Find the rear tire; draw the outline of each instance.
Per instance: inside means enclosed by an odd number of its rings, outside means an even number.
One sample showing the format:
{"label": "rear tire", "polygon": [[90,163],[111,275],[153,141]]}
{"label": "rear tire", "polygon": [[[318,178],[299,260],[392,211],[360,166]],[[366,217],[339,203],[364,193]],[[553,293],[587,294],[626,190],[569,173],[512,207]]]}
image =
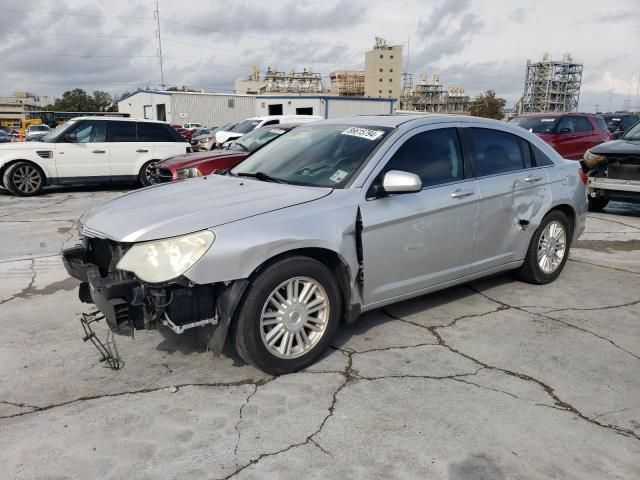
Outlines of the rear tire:
{"label": "rear tire", "polygon": [[139,173],[138,178],[139,183],[144,187],[156,184],[157,183],[153,177],[153,173],[155,165],[160,161],[158,160],[152,160],[145,163],[142,167]]}
{"label": "rear tire", "polygon": [[595,197],[588,196],[588,210],[594,212],[599,212],[603,210],[609,202],[609,199],[603,196],[599,196]]}
{"label": "rear tire", "polygon": [[34,196],[40,194],[46,182],[46,178],[43,171],[36,165],[30,162],[24,161],[20,161],[10,166],[5,170],[2,182],[7,190],[16,196]]}
{"label": "rear tire", "polygon": [[252,282],[238,310],[233,333],[236,350],[242,359],[269,374],[278,375],[294,372],[309,366],[327,349],[339,323],[341,311],[340,293],[333,275],[322,263],[307,257],[298,256],[283,259],[268,266]]}
{"label": "rear tire", "polygon": [[534,284],[546,284],[555,280],[563,270],[569,255],[572,230],[569,221],[564,213],[554,209],[545,216],[532,238],[523,265],[516,272],[519,278],[526,282]]}

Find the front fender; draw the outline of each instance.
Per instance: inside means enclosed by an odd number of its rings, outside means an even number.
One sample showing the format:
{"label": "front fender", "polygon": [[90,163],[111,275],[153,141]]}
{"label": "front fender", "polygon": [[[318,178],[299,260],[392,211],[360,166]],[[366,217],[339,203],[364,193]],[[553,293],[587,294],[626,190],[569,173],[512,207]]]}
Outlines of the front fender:
{"label": "front fender", "polygon": [[230,281],[247,278],[264,263],[274,257],[290,251],[306,248],[318,248],[328,250],[337,254],[349,268],[352,277],[358,270],[355,235],[355,225],[359,192],[356,188],[334,192],[318,200],[282,209],[213,228],[217,239],[204,257],[185,273],[186,277],[195,283],[204,284]]}

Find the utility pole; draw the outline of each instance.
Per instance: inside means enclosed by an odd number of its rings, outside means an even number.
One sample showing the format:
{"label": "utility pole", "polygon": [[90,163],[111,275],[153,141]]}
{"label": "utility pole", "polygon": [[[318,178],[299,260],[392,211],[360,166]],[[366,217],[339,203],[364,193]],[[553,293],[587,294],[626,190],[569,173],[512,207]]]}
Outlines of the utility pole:
{"label": "utility pole", "polygon": [[159,7],[159,3],[157,0],[155,3],[156,8],[154,12],[154,17],[156,18],[157,28],[156,33],[158,40],[158,51],[160,70],[161,82],[161,86],[164,90],[165,86],[163,67],[162,45],[161,41],[160,18]]}

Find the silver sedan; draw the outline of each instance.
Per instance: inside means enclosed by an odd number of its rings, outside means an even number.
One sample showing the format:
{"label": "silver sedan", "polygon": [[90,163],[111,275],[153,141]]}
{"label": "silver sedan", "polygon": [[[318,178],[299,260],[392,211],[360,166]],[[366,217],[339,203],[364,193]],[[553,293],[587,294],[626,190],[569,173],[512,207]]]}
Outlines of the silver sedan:
{"label": "silver sedan", "polygon": [[112,330],[119,333],[161,325],[180,333],[192,328],[211,329],[210,348],[219,353],[229,331],[239,354],[249,363],[276,375],[310,366],[329,345],[340,322],[353,322],[363,312],[503,271],[515,270],[522,280],[543,285],[558,278],[567,260],[570,246],[584,229],[586,209],[585,178],[578,162],[566,161],[535,135],[506,123],[470,117],[397,115],[335,119],[302,126],[258,150],[233,169],[214,175],[144,189],[105,203],[84,214],[79,223],[83,244],[63,252],[68,273],[82,280],[79,298],[100,308]]}

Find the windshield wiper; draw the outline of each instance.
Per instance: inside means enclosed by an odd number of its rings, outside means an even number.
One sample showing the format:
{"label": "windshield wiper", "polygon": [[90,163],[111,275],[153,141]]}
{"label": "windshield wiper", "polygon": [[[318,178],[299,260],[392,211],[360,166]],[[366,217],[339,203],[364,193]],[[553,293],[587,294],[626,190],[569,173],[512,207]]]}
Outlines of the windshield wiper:
{"label": "windshield wiper", "polygon": [[273,177],[263,172],[257,171],[259,172],[251,172],[253,173],[246,172],[242,172],[237,174],[237,176],[255,178],[261,181],[267,181],[271,182],[285,184],[289,183],[284,180]]}

